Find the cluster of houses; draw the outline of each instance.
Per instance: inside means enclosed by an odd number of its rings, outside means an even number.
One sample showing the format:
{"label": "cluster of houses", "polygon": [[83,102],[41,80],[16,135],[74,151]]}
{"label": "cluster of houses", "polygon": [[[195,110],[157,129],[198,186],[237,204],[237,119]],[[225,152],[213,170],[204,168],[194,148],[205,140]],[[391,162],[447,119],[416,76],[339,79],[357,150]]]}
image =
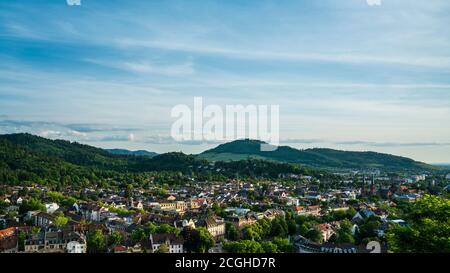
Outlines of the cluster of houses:
{"label": "cluster of houses", "polygon": [[[249,182],[238,180],[222,182],[194,181],[168,189],[164,195],[154,194],[159,187],[155,185],[149,188],[140,188],[132,189],[131,196],[126,197],[124,191],[90,188],[82,190],[87,199],[96,200],[87,202],[78,200],[72,205],[66,206],[44,197],[45,211],[28,211],[23,214],[18,213],[22,203],[29,197],[18,194],[25,189],[19,186],[11,187],[9,193],[0,197],[0,201],[8,206],[3,210],[14,216],[0,216],[0,226],[6,228],[0,231],[0,252],[18,252],[18,232],[25,232],[23,252],[54,252],[85,253],[87,249],[87,238],[90,231],[101,229],[106,236],[114,232],[120,232],[127,239],[133,231],[149,222],[159,225],[166,224],[179,229],[205,227],[216,241],[223,239],[226,233],[226,223],[230,223],[238,229],[242,229],[264,218],[271,219],[284,215],[287,209],[301,216],[321,216],[334,211],[347,210],[350,203],[358,198],[376,196],[385,201],[399,200],[413,202],[424,193],[411,185],[409,179],[420,182],[427,177],[420,175],[401,179],[392,184],[392,178],[381,176],[366,178],[366,174],[359,176],[342,175],[338,187],[320,187],[321,181],[313,177],[288,174],[283,174],[281,178],[297,180],[303,183],[282,183],[274,181]],[[183,252],[183,237],[170,234],[153,234],[146,240],[132,245],[128,239],[122,245],[114,246],[111,252],[156,252],[163,243],[168,246],[169,252],[176,253]],[[339,222],[329,222],[318,226],[326,243],[339,228]],[[373,214],[383,217],[382,212],[372,207],[368,206],[360,209],[353,219],[355,223],[353,229],[357,228],[357,219],[364,219]],[[213,205],[223,208],[226,215],[221,217],[210,213]],[[55,227],[55,221],[60,214],[69,219],[63,227]],[[27,187],[27,189],[45,193],[49,191],[45,186]],[[61,193],[65,196],[73,196],[70,187]],[[251,198],[253,192],[260,192],[263,198]],[[310,242],[305,241],[305,248],[311,247]],[[250,208],[265,208],[256,211]],[[323,203],[329,204],[324,208]]]}

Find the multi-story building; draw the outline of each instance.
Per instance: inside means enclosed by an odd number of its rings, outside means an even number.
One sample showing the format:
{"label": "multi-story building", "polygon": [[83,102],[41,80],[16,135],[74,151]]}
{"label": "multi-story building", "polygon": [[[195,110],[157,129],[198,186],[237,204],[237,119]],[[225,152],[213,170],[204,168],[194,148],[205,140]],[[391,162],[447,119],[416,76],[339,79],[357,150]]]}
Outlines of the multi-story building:
{"label": "multi-story building", "polygon": [[298,206],[294,207],[294,209],[297,213],[298,215],[307,216],[320,216],[320,206],[316,205],[312,206]]}
{"label": "multi-story building", "polygon": [[175,202],[170,202],[160,203],[159,206],[160,209],[166,211],[175,211],[181,213],[185,212],[187,208],[187,206],[186,202],[182,201],[177,201]]}
{"label": "multi-story building", "polygon": [[223,238],[225,234],[225,223],[224,219],[215,217],[208,217],[205,221],[205,225],[210,234],[216,239]]}
{"label": "multi-story building", "polygon": [[42,227],[47,227],[53,224],[53,222],[55,218],[55,216],[45,212],[38,212],[34,217],[34,221],[35,225]]}
{"label": "multi-story building", "polygon": [[35,234],[30,234],[25,240],[25,252],[32,253],[62,253],[66,252],[71,253],[86,253],[86,241],[83,235],[75,232],[69,231],[45,231],[45,230]]}
{"label": "multi-story building", "polygon": [[67,243],[66,250],[67,253],[73,253],[77,254],[82,253],[86,253],[87,249],[86,242],[83,240],[79,240],[75,241],[71,241]]}
{"label": "multi-story building", "polygon": [[168,234],[150,234],[150,238],[151,246],[153,252],[157,252],[159,250],[160,246],[164,244],[168,247],[169,253],[182,253],[184,252],[183,247],[184,241],[183,237],[170,233],[171,234],[167,233]]}
{"label": "multi-story building", "polygon": [[0,253],[14,253],[18,251],[18,239],[16,235],[16,229],[15,227],[11,227],[3,230],[0,230]]}
{"label": "multi-story building", "polygon": [[231,216],[227,217],[227,221],[231,222],[237,229],[241,229],[245,227],[246,226],[251,225],[257,222],[257,220],[258,220],[256,216],[249,214],[248,214],[244,216]]}

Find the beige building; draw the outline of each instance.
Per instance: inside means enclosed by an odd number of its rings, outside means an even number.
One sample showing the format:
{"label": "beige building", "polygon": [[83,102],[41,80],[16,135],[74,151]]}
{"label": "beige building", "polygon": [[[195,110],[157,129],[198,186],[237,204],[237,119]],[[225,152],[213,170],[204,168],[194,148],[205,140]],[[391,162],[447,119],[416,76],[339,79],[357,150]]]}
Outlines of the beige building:
{"label": "beige building", "polygon": [[217,239],[217,238],[221,238],[224,237],[225,233],[225,223],[224,219],[215,217],[208,217],[205,222],[206,226],[207,229],[212,236]]}
{"label": "beige building", "polygon": [[174,202],[160,203],[159,207],[160,207],[161,210],[170,211],[185,212],[187,208],[187,206],[186,202],[182,201],[178,201]]}

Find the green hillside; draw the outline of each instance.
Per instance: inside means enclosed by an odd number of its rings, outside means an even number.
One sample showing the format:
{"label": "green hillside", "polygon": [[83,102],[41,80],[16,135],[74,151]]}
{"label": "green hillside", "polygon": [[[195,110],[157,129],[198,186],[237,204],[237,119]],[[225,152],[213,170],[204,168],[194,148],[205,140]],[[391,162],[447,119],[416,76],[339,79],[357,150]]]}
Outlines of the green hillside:
{"label": "green hillside", "polygon": [[256,140],[239,140],[227,143],[201,153],[198,157],[212,161],[217,160],[237,160],[249,157],[290,163],[301,164],[313,167],[343,169],[380,169],[388,171],[430,171],[438,169],[433,166],[407,158],[398,156],[373,152],[356,152],[317,148],[301,150],[286,146],[280,146],[277,150],[268,152],[260,150],[260,146],[263,142]]}
{"label": "green hillside", "polygon": [[[4,183],[13,185],[38,183],[64,186],[69,185],[83,185],[108,183],[112,181],[136,180],[145,181],[149,174],[154,177],[155,172],[166,173],[175,173],[176,177],[180,173],[195,175],[204,179],[220,179],[233,178],[237,176],[253,178],[261,177],[276,178],[281,173],[312,174],[322,174],[317,171],[291,164],[242,158],[242,160],[229,162],[219,161],[213,164],[196,156],[173,152],[157,155],[152,157],[136,155],[117,155],[105,150],[73,142],[61,140],[52,140],[28,134],[13,134],[9,135],[0,135],[0,184]],[[163,176],[162,181],[167,182],[167,177]]]}
{"label": "green hillside", "polygon": [[[12,134],[10,135],[0,135],[0,183],[15,184],[27,184],[34,183],[58,185],[87,185],[91,183],[110,183],[107,181],[146,181],[149,171],[153,177],[155,173],[173,173],[177,176],[181,173],[192,175],[206,179],[222,179],[239,177],[256,178],[276,178],[283,173],[291,173],[316,176],[329,175],[324,169],[380,169],[390,171],[429,171],[438,170],[438,167],[433,167],[407,158],[371,152],[350,152],[327,149],[317,149],[299,150],[284,146],[273,152],[260,152],[260,141],[246,140],[236,141],[221,145],[200,155],[188,155],[181,153],[168,153],[157,155],[152,157],[148,156],[114,154],[108,151],[90,146],[63,140],[51,140],[28,134]],[[167,176],[160,180],[167,181]]]}

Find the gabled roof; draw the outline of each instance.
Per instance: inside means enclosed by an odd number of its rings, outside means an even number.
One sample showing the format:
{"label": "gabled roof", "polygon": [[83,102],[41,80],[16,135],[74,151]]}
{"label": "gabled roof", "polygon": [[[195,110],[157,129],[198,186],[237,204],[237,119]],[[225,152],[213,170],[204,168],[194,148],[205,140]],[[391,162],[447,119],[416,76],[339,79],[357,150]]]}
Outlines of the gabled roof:
{"label": "gabled roof", "polygon": [[155,244],[163,244],[167,243],[171,245],[179,245],[184,243],[184,240],[182,236],[177,236],[176,234],[172,233],[166,233],[162,234],[152,234],[152,243]]}
{"label": "gabled roof", "polygon": [[6,229],[0,230],[0,239],[3,239],[11,236],[15,234],[16,229],[15,227],[11,227]]}

